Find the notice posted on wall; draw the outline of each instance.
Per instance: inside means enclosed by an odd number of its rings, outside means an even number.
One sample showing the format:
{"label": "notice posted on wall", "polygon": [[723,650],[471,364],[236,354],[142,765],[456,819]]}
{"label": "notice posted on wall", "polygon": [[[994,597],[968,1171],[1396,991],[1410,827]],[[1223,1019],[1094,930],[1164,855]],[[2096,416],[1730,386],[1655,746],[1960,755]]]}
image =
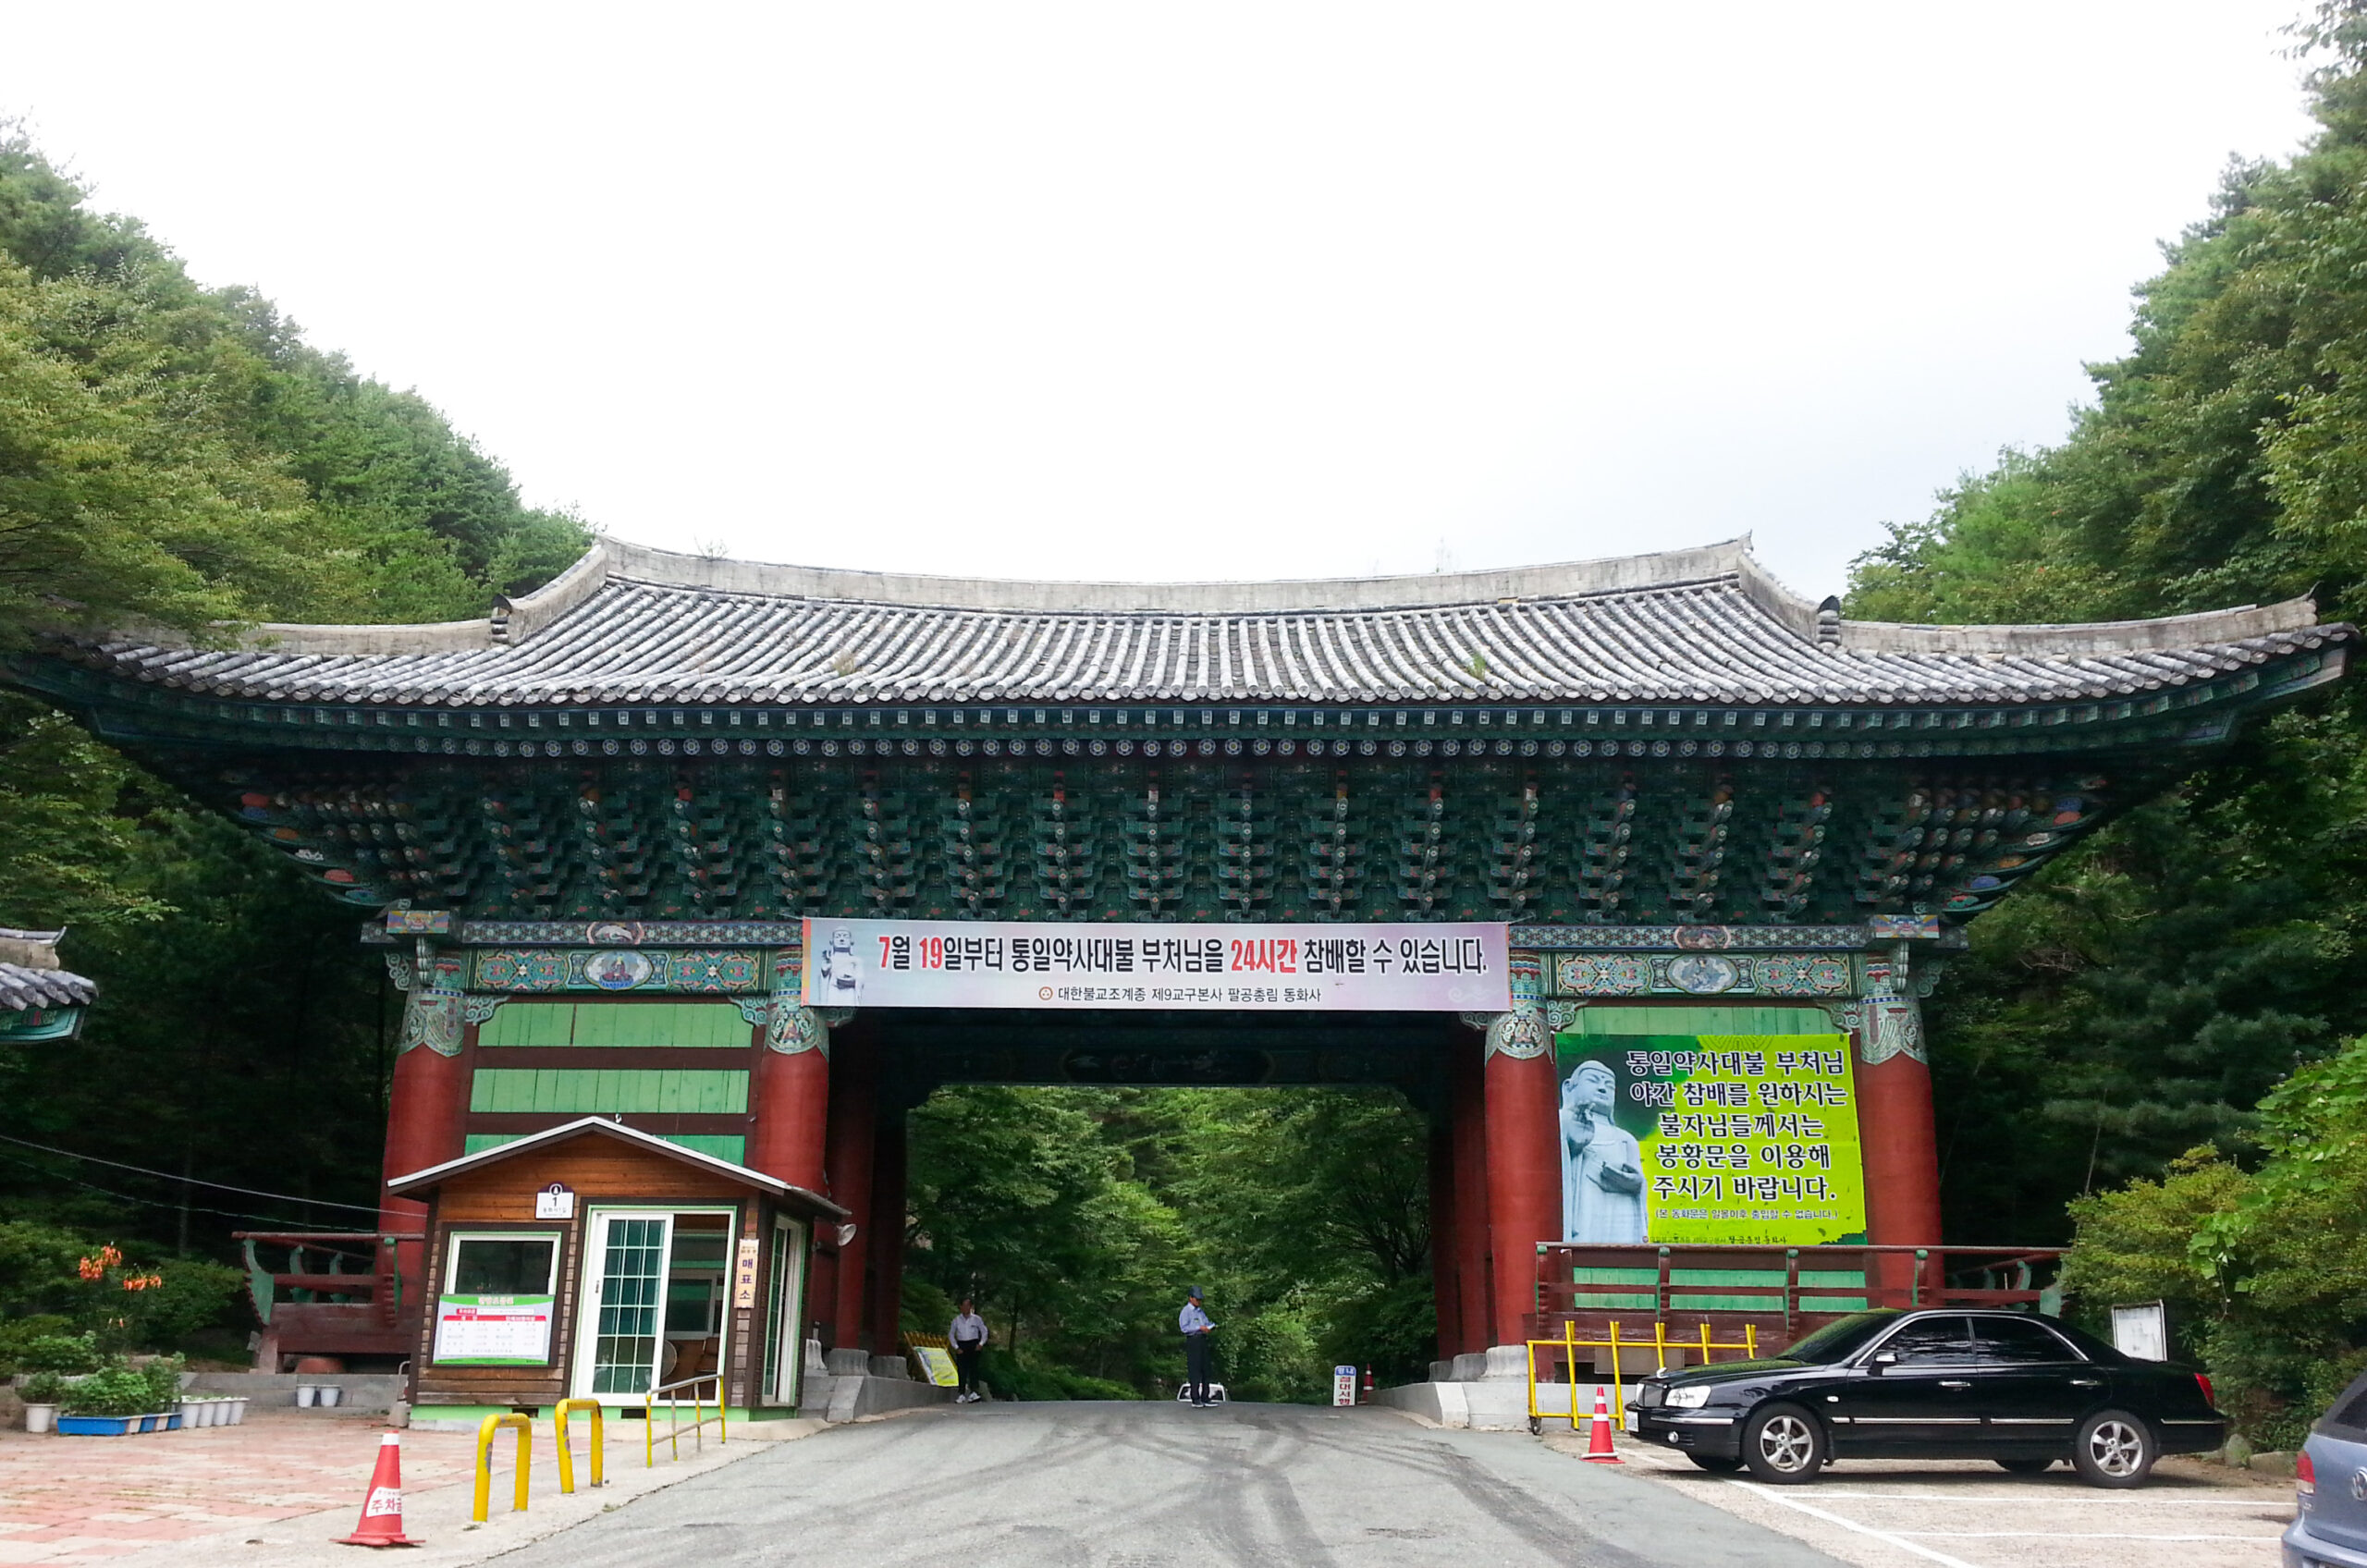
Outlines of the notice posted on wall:
{"label": "notice posted on wall", "polygon": [[545,1365],[549,1355],[554,1298],[547,1295],[443,1295],[438,1300],[433,1359],[443,1365]]}
{"label": "notice posted on wall", "polygon": [[1063,1009],[1501,1011],[1508,1009],[1507,926],[1502,923],[1327,925],[1045,924],[807,919],[804,924],[803,1002],[816,1008],[888,1007]]}
{"label": "notice posted on wall", "polygon": [[1846,1035],[1836,1034],[1765,1035],[1562,1035],[1557,1045],[1564,1239],[1571,1242],[1806,1245],[1865,1240],[1863,1178],[1851,1057]]}

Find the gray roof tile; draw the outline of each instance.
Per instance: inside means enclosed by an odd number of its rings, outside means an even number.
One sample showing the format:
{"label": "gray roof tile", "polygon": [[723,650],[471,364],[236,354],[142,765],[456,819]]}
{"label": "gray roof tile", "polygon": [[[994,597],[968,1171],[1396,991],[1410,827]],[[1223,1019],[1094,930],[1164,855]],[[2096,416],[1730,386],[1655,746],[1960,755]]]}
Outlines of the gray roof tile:
{"label": "gray roof tile", "polygon": [[2157,620],[2077,627],[1924,628],[1844,621],[1834,644],[1817,639],[1817,607],[1774,583],[1740,542],[1656,556],[1505,571],[1326,582],[1176,585],[1005,583],[834,571],[711,560],[608,542],[540,593],[502,606],[488,622],[386,628],[263,627],[239,648],[206,650],[114,642],[84,649],[87,659],[135,679],[207,694],[318,703],[532,706],[542,704],[1143,701],[1514,701],[1905,704],[2052,702],[2152,692],[2352,636],[2349,627],[2318,627],[2310,601]]}

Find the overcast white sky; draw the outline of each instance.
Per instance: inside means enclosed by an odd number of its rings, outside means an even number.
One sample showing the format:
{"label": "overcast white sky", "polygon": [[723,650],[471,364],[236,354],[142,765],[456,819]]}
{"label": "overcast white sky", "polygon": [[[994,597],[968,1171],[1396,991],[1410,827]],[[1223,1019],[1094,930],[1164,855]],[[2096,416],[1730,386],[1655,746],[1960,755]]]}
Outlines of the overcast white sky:
{"label": "overcast white sky", "polygon": [[2228,153],[2285,154],[2308,129],[2282,27],[2303,0],[1982,0],[1981,5],[1027,5],[73,6],[0,3],[0,110],[178,250],[207,283],[252,282],[368,374],[423,392],[512,469],[531,502],[570,505],[619,536],[770,559],[987,575],[1145,578],[1298,576],[1584,558],[1755,533],[1761,557],[1802,592],[1837,591],[1849,557],[2003,446],[2056,439],[2092,361],[2122,350],[2130,286],[2157,267],[2155,243],[2197,218]]}

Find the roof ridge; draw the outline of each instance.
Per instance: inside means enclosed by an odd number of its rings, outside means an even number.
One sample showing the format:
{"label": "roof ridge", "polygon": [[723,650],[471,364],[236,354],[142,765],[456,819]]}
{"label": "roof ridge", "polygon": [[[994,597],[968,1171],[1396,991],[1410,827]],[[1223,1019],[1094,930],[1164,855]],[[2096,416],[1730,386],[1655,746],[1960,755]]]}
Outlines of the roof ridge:
{"label": "roof ridge", "polygon": [[686,554],[614,539],[603,541],[608,576],[649,584],[776,597],[799,597],[930,608],[1019,613],[1232,615],[1407,609],[1672,587],[1744,575],[1751,541],[1748,536],[1662,552],[1510,568],[1355,578],[1189,582],[1062,582],[969,578],[770,563]]}

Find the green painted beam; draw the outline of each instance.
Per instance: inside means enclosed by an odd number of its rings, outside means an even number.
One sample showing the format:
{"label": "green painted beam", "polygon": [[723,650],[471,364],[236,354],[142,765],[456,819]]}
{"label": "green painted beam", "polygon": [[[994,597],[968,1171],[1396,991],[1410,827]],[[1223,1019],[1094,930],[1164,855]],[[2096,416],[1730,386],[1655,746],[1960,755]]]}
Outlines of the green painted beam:
{"label": "green painted beam", "polygon": [[492,1047],[578,1047],[711,1048],[747,1048],[753,1041],[751,1027],[735,1004],[730,1001],[660,1003],[631,1001],[566,1002],[509,1001],[480,1027],[478,1045]]}
{"label": "green painted beam", "polygon": [[655,1114],[727,1114],[746,1112],[749,1074],[746,1071],[668,1070],[480,1069],[472,1077],[470,1110],[489,1113]]}

